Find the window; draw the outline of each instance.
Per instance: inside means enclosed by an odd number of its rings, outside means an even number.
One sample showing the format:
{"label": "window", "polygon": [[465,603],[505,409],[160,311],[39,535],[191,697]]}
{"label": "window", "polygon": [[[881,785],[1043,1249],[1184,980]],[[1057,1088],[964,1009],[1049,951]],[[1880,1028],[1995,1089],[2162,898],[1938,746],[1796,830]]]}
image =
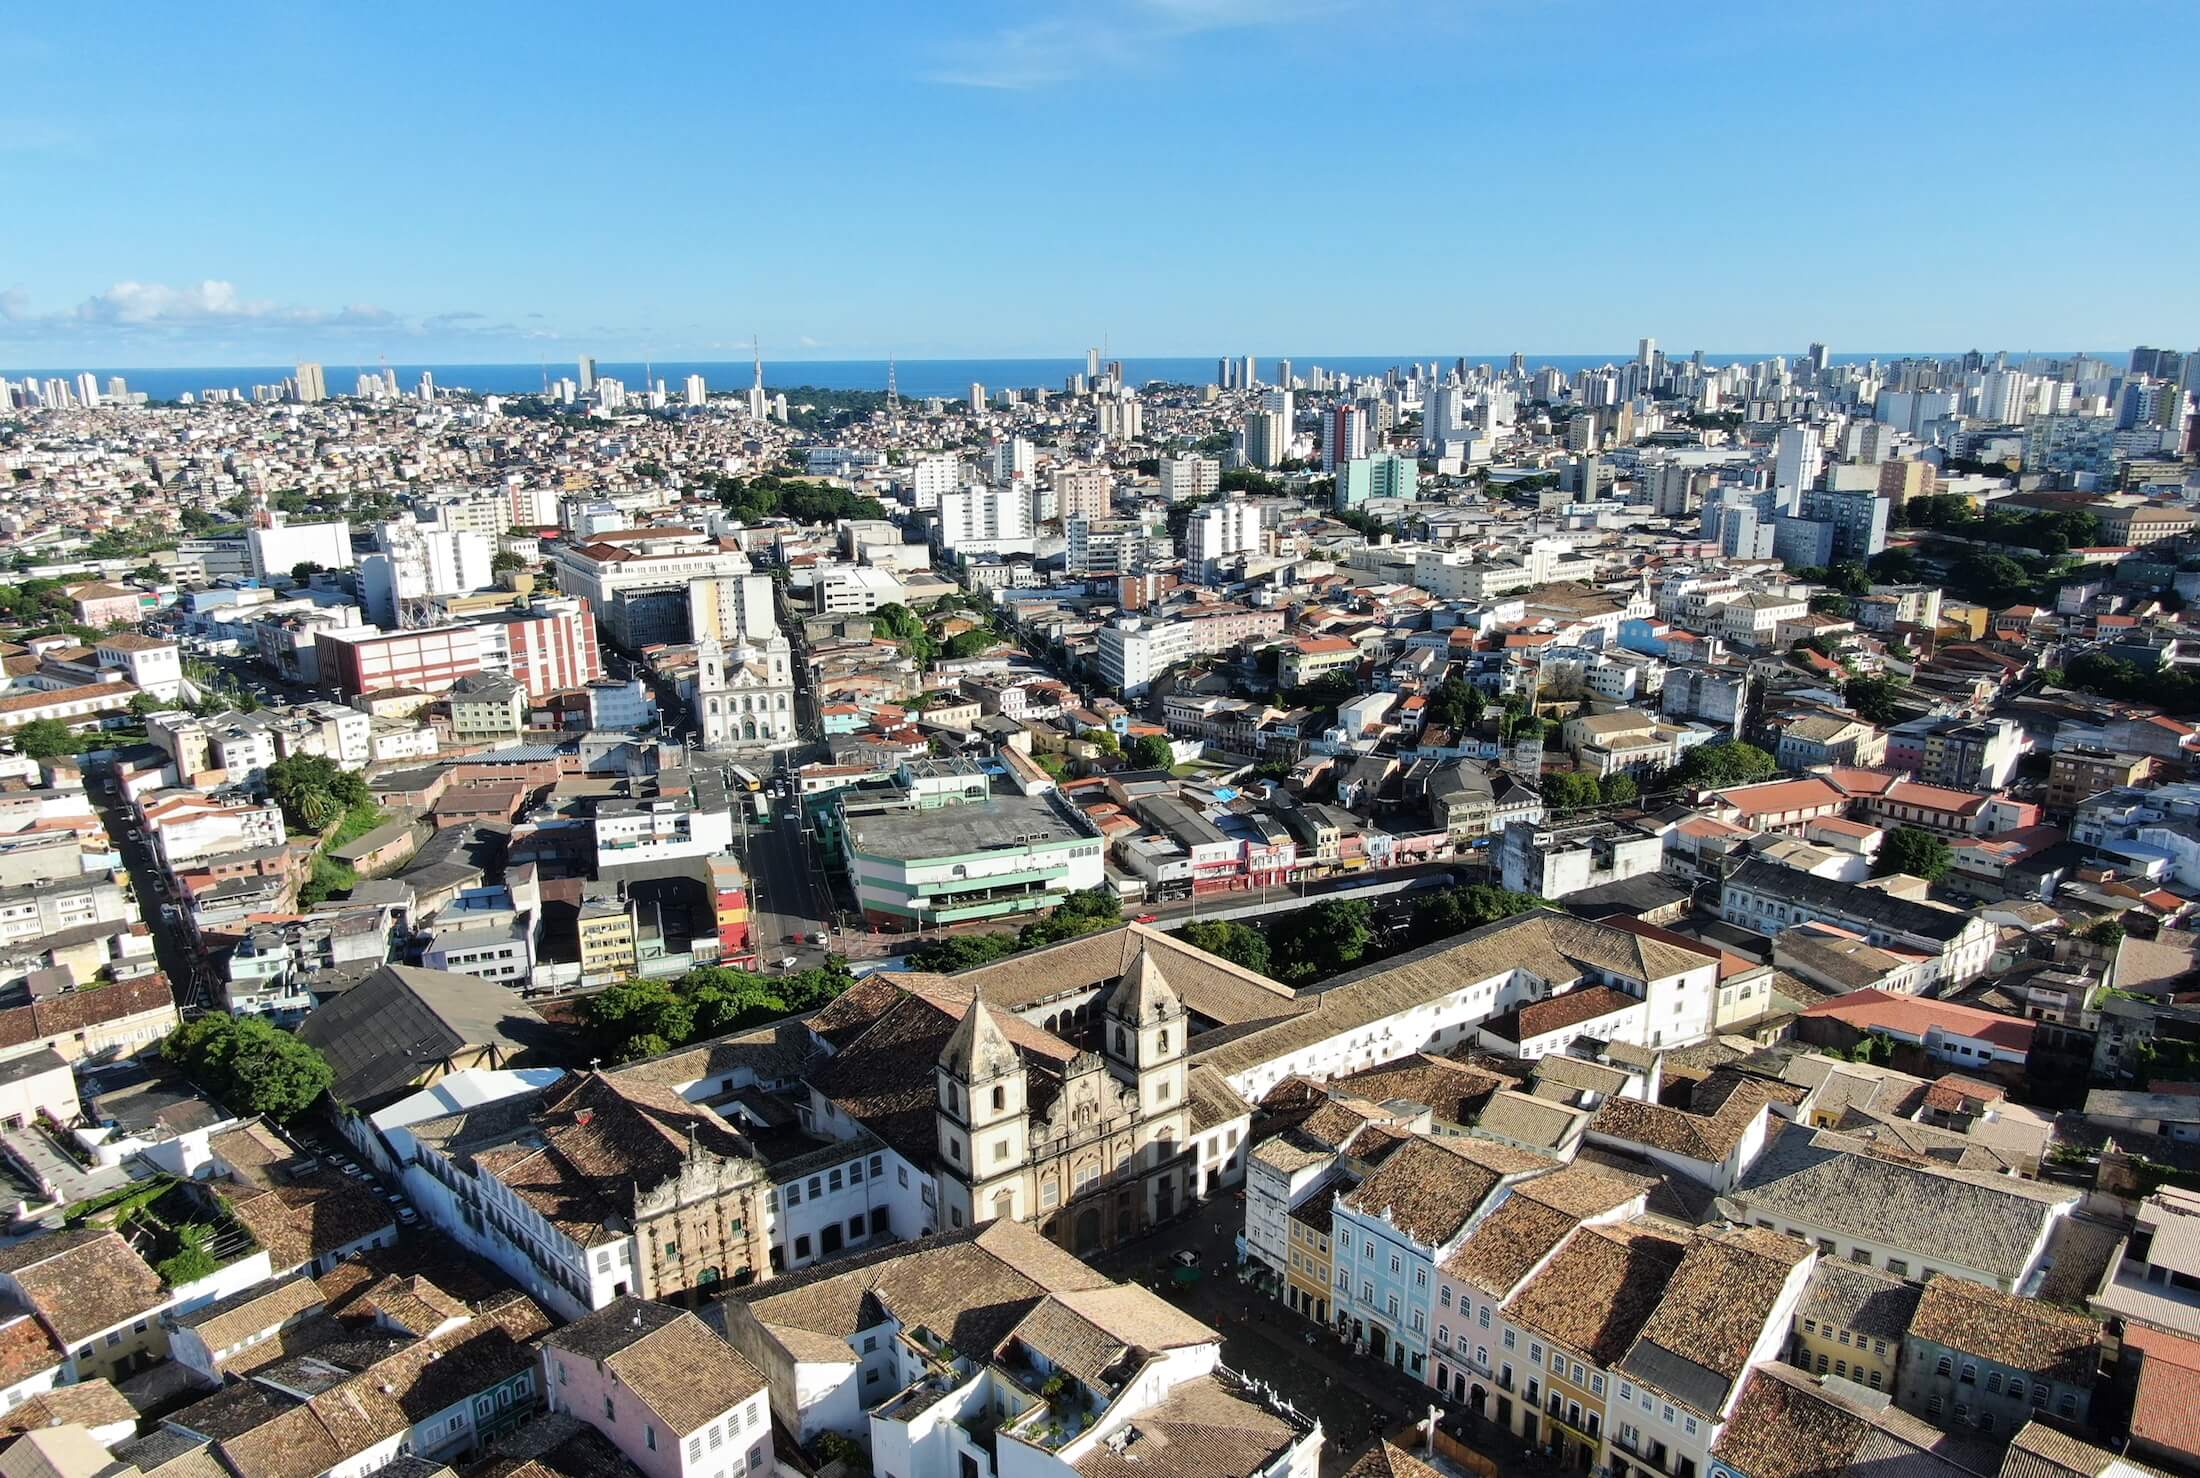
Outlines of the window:
{"label": "window", "polygon": [[1870,1387],[1875,1390],[1880,1389],[1882,1384],[1882,1374],[1878,1369],[1874,1369],[1869,1372],[1868,1382]]}
{"label": "window", "polygon": [[805,1234],[796,1237],[794,1245],[795,1256],[799,1259],[811,1256],[811,1238]]}
{"label": "window", "polygon": [[1976,1384],[1977,1378],[1977,1367],[1974,1361],[1963,1361],[1959,1381],[1965,1384]]}
{"label": "window", "polygon": [[1938,1416],[1942,1414],[1943,1408],[1943,1400],[1937,1395],[1929,1397],[1927,1405],[1928,1414],[1932,1416]]}
{"label": "window", "polygon": [[1390,1266],[1390,1270],[1393,1275],[1398,1274],[1401,1270],[1401,1260],[1399,1254],[1392,1253],[1389,1260]]}
{"label": "window", "polygon": [[1885,1267],[1886,1271],[1898,1277],[1907,1277],[1908,1267],[1906,1260],[1889,1257],[1886,1262]]}
{"label": "window", "polygon": [[1869,1266],[1873,1263],[1870,1251],[1861,1247],[1852,1249],[1849,1260],[1857,1265]]}
{"label": "window", "polygon": [[1440,1305],[1445,1308],[1451,1308],[1453,1300],[1453,1295],[1451,1285],[1443,1285],[1440,1291]]}
{"label": "window", "polygon": [[1982,1411],[1980,1415],[1979,1424],[1981,1430],[1985,1432],[1992,1432],[1995,1427],[1995,1419],[1993,1413],[1989,1411]]}
{"label": "window", "polygon": [[1824,1374],[1828,1372],[1830,1367],[1830,1357],[1822,1352],[1817,1355],[1817,1373]]}
{"label": "window", "polygon": [[1684,1432],[1691,1437],[1698,1433],[1698,1423],[1696,1418],[1692,1416],[1686,1416],[1683,1420]]}
{"label": "window", "polygon": [[883,1155],[873,1155],[869,1162],[869,1173],[874,1180],[883,1174]]}
{"label": "window", "polygon": [[799,1183],[790,1183],[784,1189],[785,1204],[790,1208],[797,1206],[802,1202],[802,1192]]}
{"label": "window", "polygon": [[1970,1415],[1968,1405],[1963,1402],[1957,1402],[1954,1407],[1954,1416],[1956,1421],[1968,1423]]}
{"label": "window", "polygon": [[1543,1360],[1543,1349],[1539,1342],[1531,1342],[1530,1351],[1530,1357],[1531,1363],[1541,1364]]}
{"label": "window", "polygon": [[1440,1345],[1449,1345],[1450,1339],[1448,1325],[1440,1323],[1437,1327],[1436,1335],[1437,1341]]}
{"label": "window", "polygon": [[1396,1319],[1399,1314],[1399,1300],[1397,1294],[1389,1294],[1386,1299],[1386,1313],[1392,1319]]}
{"label": "window", "polygon": [[1848,1346],[1851,1342],[1851,1338],[1850,1331],[1843,1329],[1838,1332],[1838,1342],[1844,1346]]}
{"label": "window", "polygon": [[[722,1447],[724,1438],[721,1429],[718,1425],[714,1424],[708,1430],[709,1445],[714,1450]],[[736,1409],[731,1425],[738,1422],[738,1409]]]}
{"label": "window", "polygon": [[1602,1397],[1605,1393],[1605,1377],[1600,1374],[1592,1374],[1590,1381],[1590,1388],[1594,1396]]}
{"label": "window", "polygon": [[823,1193],[821,1177],[813,1176],[808,1179],[808,1194],[813,1199],[819,1198]]}
{"label": "window", "polygon": [[2023,1402],[2026,1398],[2025,1382],[2020,1378],[2011,1377],[2008,1387],[2008,1394],[2012,1401]]}
{"label": "window", "polygon": [[689,1439],[687,1444],[686,1457],[688,1463],[692,1464],[701,1461],[702,1438],[697,1436]]}
{"label": "window", "polygon": [[1421,1311],[1416,1310],[1411,1313],[1411,1327],[1417,1334],[1425,1329],[1424,1317]]}
{"label": "window", "polygon": [[1803,1322],[1804,1330],[1806,1334],[1813,1334],[1817,1332],[1816,1320],[1806,1318]]}
{"label": "window", "polygon": [[1630,1381],[1622,1381],[1619,1386],[1619,1398],[1624,1402],[1631,1402],[1634,1398],[1634,1392]]}
{"label": "window", "polygon": [[2043,1381],[2033,1386],[2030,1398],[2031,1404],[2035,1407],[2045,1407],[2048,1402],[2050,1393],[2049,1386]]}
{"label": "window", "polygon": [[1477,1320],[1480,1328],[1489,1329],[1491,1321],[1491,1307],[1483,1306],[1478,1311]]}
{"label": "window", "polygon": [[568,1371],[561,1358],[556,1363],[558,1382],[561,1386],[568,1383]]}
{"label": "window", "polygon": [[947,1146],[950,1158],[960,1163],[961,1158],[960,1149],[957,1141],[950,1139]]}
{"label": "window", "polygon": [[864,1169],[862,1162],[853,1162],[847,1167],[849,1184],[854,1185],[861,1184],[864,1179]]}
{"label": "window", "polygon": [[1415,1287],[1424,1289],[1427,1285],[1427,1269],[1418,1267],[1415,1274]]}
{"label": "window", "polygon": [[1670,1404],[1662,1404],[1661,1414],[1663,1422],[1669,1425],[1674,1421],[1675,1414],[1674,1409]]}
{"label": "window", "polygon": [[1942,1377],[1950,1377],[1953,1373],[1953,1362],[1951,1357],[1945,1355],[1938,1358],[1935,1372]]}
{"label": "window", "polygon": [[1516,1331],[1508,1327],[1503,1336],[1503,1347],[1509,1350],[1516,1347]]}
{"label": "window", "polygon": [[2076,1415],[2076,1406],[2075,1397],[2071,1394],[2065,1393],[2060,1397],[2057,1407],[2059,1414],[2066,1419],[2074,1419]]}
{"label": "window", "polygon": [[2002,1386],[2002,1374],[1998,1371],[1989,1371],[1986,1382],[1986,1389],[1989,1393],[1996,1394],[2000,1393]]}
{"label": "window", "polygon": [[992,1088],[991,1095],[991,1107],[995,1112],[1004,1111],[1006,1107],[1006,1095],[1004,1086],[997,1085]]}
{"label": "window", "polygon": [[646,1448],[651,1451],[656,1450],[657,1443],[654,1425],[645,1423],[644,1430]]}
{"label": "window", "polygon": [[607,1393],[604,1398],[604,1411],[606,1421],[615,1422],[616,1418],[613,1398]]}

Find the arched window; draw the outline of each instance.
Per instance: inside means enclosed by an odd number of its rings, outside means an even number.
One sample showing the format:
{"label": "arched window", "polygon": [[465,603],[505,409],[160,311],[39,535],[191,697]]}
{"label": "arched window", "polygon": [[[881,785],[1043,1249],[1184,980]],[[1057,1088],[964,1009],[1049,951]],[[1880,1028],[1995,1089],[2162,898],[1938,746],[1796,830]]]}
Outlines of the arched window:
{"label": "arched window", "polygon": [[960,1110],[958,1090],[951,1081],[947,1086],[946,1098],[948,1110],[952,1113]]}
{"label": "arched window", "polygon": [[1128,1056],[1127,1037],[1123,1027],[1117,1026],[1115,1033],[1115,1052],[1119,1057]]}
{"label": "arched window", "polygon": [[1005,1086],[997,1085],[992,1088],[992,1108],[996,1111],[1005,1110],[1006,1104]]}
{"label": "arched window", "polygon": [[1169,1050],[1169,1035],[1167,1029],[1163,1029],[1157,1033],[1156,1042],[1156,1049],[1159,1054],[1166,1055]]}
{"label": "arched window", "polygon": [[1937,1373],[1944,1377],[1952,1375],[1953,1371],[1953,1362],[1951,1357],[1944,1355],[1937,1360]]}

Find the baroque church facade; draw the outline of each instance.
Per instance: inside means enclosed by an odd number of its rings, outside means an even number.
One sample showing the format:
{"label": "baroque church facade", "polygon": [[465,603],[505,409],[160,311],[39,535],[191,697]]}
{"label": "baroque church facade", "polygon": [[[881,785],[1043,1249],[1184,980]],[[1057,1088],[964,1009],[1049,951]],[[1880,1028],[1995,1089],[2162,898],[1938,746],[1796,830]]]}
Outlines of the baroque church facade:
{"label": "baroque church facade", "polygon": [[1110,1248],[1176,1216],[1189,1204],[1191,1168],[1185,1009],[1151,955],[1142,952],[1108,998],[1102,1015],[1100,1049],[1080,1051],[1053,1073],[1036,1072],[1011,1041],[995,1008],[975,1000],[940,1054],[936,1068],[936,1177],[943,1230],[1005,1216],[1034,1225],[1050,1240],[1079,1255]]}

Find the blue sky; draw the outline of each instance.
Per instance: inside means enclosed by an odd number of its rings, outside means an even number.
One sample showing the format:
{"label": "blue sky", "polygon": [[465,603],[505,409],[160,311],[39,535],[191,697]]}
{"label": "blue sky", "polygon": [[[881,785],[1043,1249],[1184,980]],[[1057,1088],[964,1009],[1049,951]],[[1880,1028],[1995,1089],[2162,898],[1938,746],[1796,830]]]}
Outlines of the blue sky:
{"label": "blue sky", "polygon": [[613,8],[551,4],[143,6],[88,3],[23,10],[0,36],[0,366],[254,364],[302,358],[419,362],[743,356],[752,331],[772,359],[1074,354],[1103,335],[1122,354],[1616,352],[1647,332],[1674,350],[2054,348],[2200,344],[2200,282],[2190,268],[2200,203],[2185,114],[2200,59],[2200,6],[2137,0],[2099,12],[2029,3],[1645,4],[1185,0]]}

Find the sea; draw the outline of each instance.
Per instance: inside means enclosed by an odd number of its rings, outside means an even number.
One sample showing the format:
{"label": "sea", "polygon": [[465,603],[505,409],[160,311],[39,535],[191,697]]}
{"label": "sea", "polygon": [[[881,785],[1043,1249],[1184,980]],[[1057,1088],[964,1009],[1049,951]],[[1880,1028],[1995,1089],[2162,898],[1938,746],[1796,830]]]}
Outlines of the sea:
{"label": "sea", "polygon": [[[975,383],[991,394],[1003,388],[1061,390],[1070,376],[1085,372],[1086,360],[1082,358],[911,359],[893,362],[896,389],[904,398],[964,398]],[[378,360],[370,365],[322,361],[325,382],[332,395],[350,395],[359,375],[395,369],[401,389],[414,389],[423,370],[432,373],[437,386],[504,395],[538,393],[560,378],[578,378],[575,362],[471,364],[388,363]],[[64,368],[0,369],[0,378],[66,378],[89,369],[104,391],[110,378],[120,376],[130,390],[163,401],[220,388],[248,394],[254,385],[275,384],[296,372],[293,365],[161,368],[121,368],[79,364]],[[701,374],[713,393],[743,390],[754,381],[752,361],[618,361],[598,359],[595,372],[637,389],[659,379],[677,396],[689,374]],[[885,390],[890,366],[887,360],[766,360],[766,386],[775,391],[803,386],[839,390]],[[1497,354],[1349,355],[1285,355],[1301,379],[1313,367],[1365,377],[1415,363],[1449,368],[1461,356],[1470,364],[1504,365],[1512,351]],[[1205,385],[1219,380],[1216,357],[1118,357],[1130,385],[1158,382]],[[1632,360],[1633,352],[1599,355],[1525,355],[1530,369],[1550,366],[1569,373]],[[1832,355],[1835,363],[1954,357],[1944,352],[1915,351]],[[1705,364],[1756,363],[1786,352],[1791,361],[1802,357],[1794,351],[1705,354]],[[1265,380],[1277,375],[1278,356],[1256,357],[1256,372]],[[2088,355],[2119,363],[2121,354]]]}

